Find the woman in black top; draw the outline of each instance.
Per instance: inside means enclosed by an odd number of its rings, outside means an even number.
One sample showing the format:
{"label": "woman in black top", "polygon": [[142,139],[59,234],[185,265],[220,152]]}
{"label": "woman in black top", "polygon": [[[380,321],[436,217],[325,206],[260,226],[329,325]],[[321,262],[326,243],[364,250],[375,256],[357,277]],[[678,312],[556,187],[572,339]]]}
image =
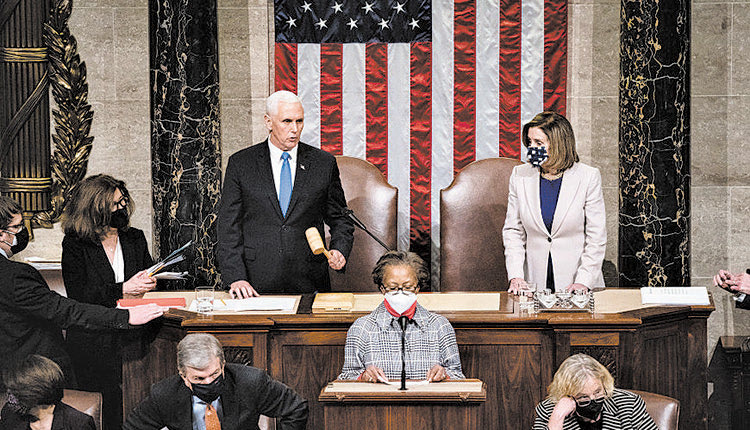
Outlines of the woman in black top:
{"label": "woman in black top", "polygon": [[31,429],[44,430],[96,430],[95,424],[92,417],[61,402],[63,395],[64,378],[62,370],[56,363],[45,357],[37,355],[29,355],[3,377],[8,396],[7,401],[0,414],[0,430],[27,430]]}
{"label": "woman in black top", "polygon": [[[124,182],[107,175],[96,175],[85,179],[78,185],[65,211],[62,224],[65,235],[62,246],[62,273],[68,297],[83,302],[113,307],[120,298],[138,298],[156,286],[155,280],[147,276],[145,270],[153,264],[144,233],[140,230],[129,226],[129,218],[135,208]],[[122,421],[121,358],[118,338],[114,334],[76,329],[67,331],[67,347],[72,360],[79,388],[90,391],[97,391],[103,393],[103,418],[105,430],[119,429]]]}

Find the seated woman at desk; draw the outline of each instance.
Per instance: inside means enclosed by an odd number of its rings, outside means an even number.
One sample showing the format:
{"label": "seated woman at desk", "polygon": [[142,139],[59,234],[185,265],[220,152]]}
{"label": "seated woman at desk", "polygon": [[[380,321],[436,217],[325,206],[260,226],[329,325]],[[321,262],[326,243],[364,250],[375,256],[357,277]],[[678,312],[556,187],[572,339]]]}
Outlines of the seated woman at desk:
{"label": "seated woman at desk", "polygon": [[510,178],[507,211],[503,231],[506,267],[509,280],[509,292],[518,293],[519,287],[526,282],[555,291],[588,290],[604,286],[602,267],[606,245],[605,211],[599,170],[579,161],[572,127],[566,118],[554,112],[541,112],[523,127],[522,141],[528,152],[528,162],[514,168]]}
{"label": "seated woman at desk", "polygon": [[549,388],[549,397],[537,406],[533,430],[571,430],[576,429],[587,430],[591,429],[612,430],[658,430],[657,426],[646,410],[644,401],[639,395],[623,390],[614,388],[614,380],[608,370],[596,360],[586,354],[576,354],[566,359],[557,371]]}
{"label": "seated woman at desk", "polygon": [[[62,274],[68,297],[83,302],[115,308],[118,299],[138,297],[157,286],[155,280],[147,275],[144,270],[153,264],[143,231],[129,226],[129,219],[135,208],[124,182],[107,175],[100,174],[86,178],[79,184],[65,210],[62,221],[62,227],[65,234],[62,245]],[[103,396],[103,416],[105,429],[121,428],[122,395],[119,387],[121,379],[121,358],[116,335],[97,331],[70,329],[67,333],[66,346],[71,357],[79,388],[84,390],[101,392]]]}
{"label": "seated woman at desk", "polygon": [[372,272],[373,280],[384,296],[384,301],[371,313],[356,320],[347,333],[344,366],[338,379],[347,380],[359,379],[363,381],[376,383],[400,378],[402,366],[401,348],[402,334],[399,318],[403,316],[407,317],[406,332],[406,378],[414,380],[442,381],[448,379],[464,379],[463,375],[454,330],[446,318],[428,311],[417,303],[417,293],[429,278],[429,272],[424,261],[416,253],[389,251],[380,258]]}
{"label": "seated woman at desk", "polygon": [[54,361],[42,356],[33,354],[28,356],[4,375],[4,382],[6,386],[8,395],[7,402],[0,413],[0,430],[96,430],[94,419],[90,416],[81,412],[62,402],[65,379],[61,369]]}

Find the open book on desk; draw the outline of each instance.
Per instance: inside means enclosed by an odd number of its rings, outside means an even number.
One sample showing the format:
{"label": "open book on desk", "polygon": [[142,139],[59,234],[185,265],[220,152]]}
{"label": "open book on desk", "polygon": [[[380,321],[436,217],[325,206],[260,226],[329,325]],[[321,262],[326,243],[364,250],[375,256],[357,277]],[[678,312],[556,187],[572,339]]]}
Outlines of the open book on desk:
{"label": "open book on desk", "polygon": [[[290,312],[295,311],[299,300],[299,296],[261,296],[242,299],[214,299],[214,311],[220,312],[223,311],[243,312],[254,311],[277,311]],[[190,305],[189,310],[193,311],[197,311],[197,302],[193,301]]]}
{"label": "open book on desk", "polygon": [[642,287],[641,292],[642,304],[682,305],[709,305],[710,303],[706,287]]}

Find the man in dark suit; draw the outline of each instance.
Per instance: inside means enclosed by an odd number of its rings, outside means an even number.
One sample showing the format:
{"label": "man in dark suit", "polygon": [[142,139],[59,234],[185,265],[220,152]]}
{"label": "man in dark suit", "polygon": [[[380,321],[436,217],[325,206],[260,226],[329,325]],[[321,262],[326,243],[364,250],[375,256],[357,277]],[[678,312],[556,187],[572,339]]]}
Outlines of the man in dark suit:
{"label": "man in dark suit", "polygon": [[735,294],[735,298],[736,308],[750,309],[750,269],[747,269],[745,273],[740,272],[734,274],[725,270],[720,270],[714,278],[714,285]]}
{"label": "man in dark suit", "polygon": [[[256,296],[260,293],[308,293],[331,290],[327,266],[337,270],[343,269],[352,247],[354,227],[345,214],[346,203],[335,158],[329,154],[299,141],[304,123],[304,110],[297,96],[287,91],[278,91],[267,98],[264,121],[270,135],[266,141],[240,151],[230,157],[226,171],[218,222],[217,260],[224,283],[230,286],[230,294],[239,297]],[[324,255],[313,255],[306,241],[305,230],[315,226],[322,235],[324,222],[331,228],[330,257],[327,265]]]}
{"label": "man in dark suit", "polygon": [[152,385],[150,394],[129,416],[123,427],[124,430],[157,430],[165,427],[174,430],[213,429],[232,430],[258,429],[259,415],[277,418],[276,426],[278,430],[304,429],[307,423],[308,411],[307,402],[289,387],[272,379],[262,369],[236,364],[226,364],[221,344],[214,336],[202,332],[186,335],[177,347],[177,365],[179,374]]}
{"label": "man in dark suit", "polygon": [[81,303],[61,296],[50,290],[40,273],[30,265],[10,260],[13,255],[23,250],[28,242],[29,235],[23,224],[20,205],[8,197],[0,196],[0,358],[0,373],[10,365],[23,359],[30,354],[37,354],[55,361],[62,369],[70,386],[75,387],[75,378],[72,371],[70,359],[63,347],[62,328],[74,327],[93,329],[127,329],[134,325],[140,325],[162,315],[164,310],[160,307],[152,304],[124,310]]}

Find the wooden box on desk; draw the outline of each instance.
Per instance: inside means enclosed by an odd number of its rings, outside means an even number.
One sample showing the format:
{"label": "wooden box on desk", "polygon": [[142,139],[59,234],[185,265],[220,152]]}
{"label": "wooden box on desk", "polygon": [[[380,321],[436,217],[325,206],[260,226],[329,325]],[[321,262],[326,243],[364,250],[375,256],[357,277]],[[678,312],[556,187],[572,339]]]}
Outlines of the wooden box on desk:
{"label": "wooden box on desk", "polygon": [[395,430],[482,428],[480,406],[486,399],[486,390],[483,382],[477,379],[468,379],[426,384],[410,384],[407,390],[401,391],[397,385],[375,384],[356,381],[333,381],[322,389],[318,399],[324,409],[324,421],[326,429],[362,429],[371,428]]}

